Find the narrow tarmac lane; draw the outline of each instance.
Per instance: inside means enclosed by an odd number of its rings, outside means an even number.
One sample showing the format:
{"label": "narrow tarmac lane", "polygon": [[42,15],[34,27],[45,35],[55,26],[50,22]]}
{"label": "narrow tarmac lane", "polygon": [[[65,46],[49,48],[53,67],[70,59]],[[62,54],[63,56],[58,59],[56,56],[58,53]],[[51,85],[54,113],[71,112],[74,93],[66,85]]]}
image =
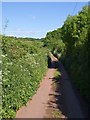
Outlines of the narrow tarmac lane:
{"label": "narrow tarmac lane", "polygon": [[[52,88],[53,81],[54,75],[55,70],[56,72],[55,63],[56,62],[58,62],[59,70],[60,68],[61,74],[61,79],[60,79],[62,87],[62,91],[63,103],[64,111],[63,111],[65,116],[68,118],[85,118],[85,117],[81,109],[80,105],[76,96],[73,90],[71,83],[70,83],[68,75],[63,66],[61,62],[59,62],[58,61],[57,58],[55,58],[51,53],[52,64],[51,68],[49,68],[47,72],[45,77],[43,79],[41,83],[39,88],[36,93],[33,97],[32,100],[29,101],[26,106],[24,106],[19,110],[17,111],[16,118],[46,118],[47,116],[47,106],[48,106],[47,104],[50,98],[50,94],[52,93],[51,87]],[[54,104],[59,104],[60,106],[60,103],[56,103]],[[59,109],[60,111],[61,113],[61,109]],[[63,117],[62,115],[61,118]],[[61,94],[60,92],[59,94]],[[60,101],[59,99],[58,101]]]}
{"label": "narrow tarmac lane", "polygon": [[[45,77],[43,79],[38,90],[34,96],[33,96],[32,100],[29,101],[26,106],[23,106],[18,112],[17,110],[16,118],[43,118],[45,115],[45,111],[46,113],[45,109],[47,104],[47,102],[49,98],[50,88],[51,90],[52,79],[48,79],[51,78],[55,77],[54,76],[55,68],[51,69],[49,68],[47,72]],[[52,61],[54,61],[54,59],[52,56]],[[54,64],[51,65],[54,66]]]}

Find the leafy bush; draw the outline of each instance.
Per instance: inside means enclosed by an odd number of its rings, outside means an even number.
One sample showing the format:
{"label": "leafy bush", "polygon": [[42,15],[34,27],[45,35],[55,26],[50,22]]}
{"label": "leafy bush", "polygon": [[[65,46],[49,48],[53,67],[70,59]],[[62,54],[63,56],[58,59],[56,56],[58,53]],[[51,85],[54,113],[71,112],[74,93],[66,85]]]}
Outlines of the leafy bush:
{"label": "leafy bush", "polygon": [[3,70],[2,74],[3,84],[2,83],[3,89],[3,94],[2,99],[3,97],[2,116],[4,118],[14,118],[15,116],[16,111],[24,104],[26,104],[28,100],[32,98],[32,97],[35,93],[41,80],[47,69],[48,64],[47,61],[47,53],[48,53],[47,49],[42,47],[42,42],[34,41],[27,41],[20,39],[8,37],[3,36],[2,39],[2,72]]}
{"label": "leafy bush", "polygon": [[72,79],[75,83],[80,91],[81,95],[83,95],[88,102],[90,102],[90,95],[88,93],[89,84],[88,73],[88,48],[87,50],[88,46],[88,32],[87,30],[89,29],[88,22],[88,7],[86,6],[82,9],[83,10],[79,12],[78,15],[72,16],[68,16],[68,17],[64,24],[62,28],[62,38],[65,44],[66,48],[65,58],[64,63]]}
{"label": "leafy bush", "polygon": [[55,56],[63,62],[69,73],[71,78],[74,82],[77,87],[80,91],[81,95],[83,95],[86,100],[90,103],[90,96],[89,91],[88,93],[90,87],[89,86],[90,81],[88,77],[89,73],[88,64],[88,57],[89,45],[88,38],[89,40],[90,24],[90,17],[89,13],[90,5],[89,6],[82,7],[84,8],[76,15],[74,16],[69,15],[64,23],[64,25],[60,28],[51,32],[48,32],[45,39],[43,40],[45,45],[46,46],[50,49]]}

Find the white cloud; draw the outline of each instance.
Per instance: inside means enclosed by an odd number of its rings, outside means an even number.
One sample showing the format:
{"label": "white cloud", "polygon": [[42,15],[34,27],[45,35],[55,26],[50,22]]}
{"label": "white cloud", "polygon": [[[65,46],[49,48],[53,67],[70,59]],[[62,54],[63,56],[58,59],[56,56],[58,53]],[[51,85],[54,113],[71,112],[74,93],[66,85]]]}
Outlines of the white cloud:
{"label": "white cloud", "polygon": [[40,33],[49,31],[53,31],[49,29],[45,29],[33,30],[26,30],[21,28],[17,28],[14,30],[6,30],[7,33],[32,33],[32,34],[36,33]]}
{"label": "white cloud", "polygon": [[16,35],[10,34],[6,35],[9,36],[14,36]]}
{"label": "white cloud", "polygon": [[18,33],[22,34],[20,33],[25,34],[34,34],[34,32],[32,31],[25,30],[17,29],[19,30],[14,31],[16,30],[12,31],[14,30],[10,31],[5,31],[8,33],[14,33],[12,34],[16,33],[20,34]]}
{"label": "white cloud", "polygon": [[36,18],[36,16],[32,16],[32,19],[35,20]]}

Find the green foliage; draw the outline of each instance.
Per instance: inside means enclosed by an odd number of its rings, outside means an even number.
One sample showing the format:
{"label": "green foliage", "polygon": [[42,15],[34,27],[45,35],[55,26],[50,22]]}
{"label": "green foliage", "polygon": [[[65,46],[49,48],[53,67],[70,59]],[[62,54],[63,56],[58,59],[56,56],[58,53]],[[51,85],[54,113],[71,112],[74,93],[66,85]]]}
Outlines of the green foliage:
{"label": "green foliage", "polygon": [[2,103],[3,101],[2,109],[3,107],[2,113],[2,117],[5,118],[14,118],[15,116],[16,111],[23,105],[27,103],[28,100],[32,98],[32,97],[35,93],[41,80],[47,69],[48,64],[47,61],[47,54],[48,52],[46,48],[42,47],[43,45],[43,43],[39,41],[35,41],[25,40],[18,38],[7,37],[3,36],[2,39],[2,72],[3,70],[2,74],[3,84],[2,83],[3,91],[3,97],[2,95],[3,100]]}
{"label": "green foliage", "polygon": [[54,74],[54,78],[57,80],[60,79],[61,74],[59,70],[56,70]]}
{"label": "green foliage", "polygon": [[44,41],[44,45],[48,47],[52,52],[54,52],[55,55],[59,53],[63,54],[65,50],[65,45],[62,40],[61,37],[61,28],[58,28],[58,29],[51,32],[48,32],[45,39],[42,41]]}
{"label": "green foliage", "polygon": [[88,28],[88,9],[86,5],[82,10],[82,11],[79,12],[78,15],[74,16],[68,16],[68,17],[64,24],[62,28],[62,38],[66,46],[65,60],[64,63],[66,67],[69,72],[71,77],[74,81],[78,87],[79,89],[81,94],[90,102],[90,96],[88,94],[88,87],[89,83],[88,74],[88,48],[87,50],[88,46],[88,30],[87,32]]}
{"label": "green foliage", "polygon": [[89,82],[88,76],[89,72],[88,67],[88,53],[89,47],[88,42],[90,27],[90,15],[88,15],[89,13],[90,6],[85,6],[77,15],[73,16],[69,15],[63,25],[62,28],[58,28],[58,29],[51,32],[47,33],[46,38],[43,40],[45,45],[52,51],[55,56],[59,58],[63,62],[69,73],[71,78],[75,83],[80,91],[80,92],[85,98],[86,99],[90,102],[90,95],[88,93],[89,89],[88,91],[90,80]]}
{"label": "green foliage", "polygon": [[[8,37],[2,36],[2,73],[3,85],[2,83],[3,90],[3,94],[2,99],[3,97],[3,101],[2,117],[5,118],[13,118],[15,117],[15,113],[22,105],[27,103],[28,100],[32,98],[32,97],[36,91],[40,82],[40,81],[45,73],[48,65],[48,68],[51,61],[51,60],[47,53],[48,53],[48,48],[52,51],[54,55],[55,55],[60,59],[62,60],[67,69],[70,74],[71,79],[74,80],[75,83],[79,89],[81,94],[90,102],[90,94],[88,94],[90,82],[88,78],[89,71],[88,68],[88,53],[89,47],[88,42],[90,27],[90,18],[88,14],[88,9],[86,5],[78,14],[79,15],[71,16],[69,15],[63,25],[62,28],[57,28],[59,29],[47,33],[46,38],[42,38],[41,41],[37,39],[37,40],[32,39],[34,38],[20,38]],[[56,78],[58,79],[59,73],[55,73]],[[0,42],[1,44],[1,39]]]}

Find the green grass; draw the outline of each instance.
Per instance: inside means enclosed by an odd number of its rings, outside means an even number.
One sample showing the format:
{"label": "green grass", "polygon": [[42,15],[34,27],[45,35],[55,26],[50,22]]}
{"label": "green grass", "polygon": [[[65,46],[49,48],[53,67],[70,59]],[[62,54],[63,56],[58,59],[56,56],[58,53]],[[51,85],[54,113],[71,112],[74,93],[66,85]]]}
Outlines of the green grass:
{"label": "green grass", "polygon": [[52,117],[55,118],[61,118],[61,114],[62,115],[60,111],[56,110],[54,111],[52,111]]}
{"label": "green grass", "polygon": [[56,70],[54,74],[54,78],[57,80],[60,78],[61,74],[59,70]]}

